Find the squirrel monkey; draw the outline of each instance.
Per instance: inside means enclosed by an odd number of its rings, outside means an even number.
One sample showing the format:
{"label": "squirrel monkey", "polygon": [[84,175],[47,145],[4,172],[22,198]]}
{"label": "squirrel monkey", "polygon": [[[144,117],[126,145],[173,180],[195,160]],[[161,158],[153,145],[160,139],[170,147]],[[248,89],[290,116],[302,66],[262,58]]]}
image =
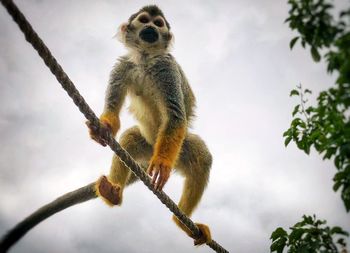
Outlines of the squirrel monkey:
{"label": "squirrel monkey", "polygon": [[[195,98],[183,71],[169,51],[173,36],[170,30],[170,26],[161,10],[154,5],[144,7],[130,17],[127,23],[121,25],[118,32],[119,40],[128,48],[128,54],[120,58],[112,70],[106,94],[104,110],[100,118],[104,131],[110,131],[114,137],[120,128],[119,114],[126,95],[130,97],[131,103],[129,109],[139,124],[127,130],[120,136],[120,144],[147,172],[152,178],[152,183],[156,190],[162,190],[174,168],[185,177],[183,192],[178,206],[186,215],[190,216],[199,202],[207,184],[212,161],[212,157],[204,142],[199,136],[189,132],[188,127],[194,115]],[[96,192],[108,205],[121,205],[123,188],[137,180],[137,177],[114,155],[109,176],[103,176],[96,182]],[[203,224],[196,224],[201,232],[200,238],[194,238],[193,234],[174,216],[172,220],[190,236],[195,239],[195,245],[211,242],[211,237],[209,227]],[[87,121],[91,138],[105,146],[107,142],[93,130]]]}

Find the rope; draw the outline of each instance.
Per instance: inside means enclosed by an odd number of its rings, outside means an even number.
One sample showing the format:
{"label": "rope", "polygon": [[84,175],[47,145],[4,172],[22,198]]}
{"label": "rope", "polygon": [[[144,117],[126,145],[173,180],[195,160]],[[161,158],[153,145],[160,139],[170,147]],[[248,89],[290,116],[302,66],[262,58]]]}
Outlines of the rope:
{"label": "rope", "polygon": [[[26,39],[38,53],[57,80],[72,99],[75,104],[84,115],[86,119],[90,121],[92,126],[98,133],[100,128],[100,124],[99,120],[76,88],[73,83],[54,57],[50,51],[15,4],[14,4],[12,0],[1,0],[3,5],[24,34]],[[164,192],[155,190],[148,175],[147,175],[133,159],[116,141],[109,132],[104,137],[107,141],[109,146],[119,158],[158,198],[192,233],[195,237],[199,237],[201,233],[199,229],[177,206]],[[216,242],[213,240],[206,244],[218,253],[227,253],[229,252]]]}

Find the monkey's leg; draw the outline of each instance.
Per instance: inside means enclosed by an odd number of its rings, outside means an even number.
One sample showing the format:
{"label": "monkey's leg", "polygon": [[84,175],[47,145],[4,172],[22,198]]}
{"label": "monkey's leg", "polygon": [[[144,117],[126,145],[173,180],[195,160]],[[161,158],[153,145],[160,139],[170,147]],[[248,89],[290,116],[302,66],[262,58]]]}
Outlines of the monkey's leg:
{"label": "monkey's leg", "polygon": [[[185,176],[185,180],[182,194],[178,206],[187,216],[190,216],[198,204],[203,194],[209,178],[209,174],[212,162],[212,157],[203,140],[197,135],[188,133],[185,138],[179,158],[176,165],[177,170]],[[181,228],[191,237],[195,239],[195,245],[203,244],[211,241],[211,237],[209,228],[207,225],[196,223],[201,232],[201,236],[199,238],[194,236],[191,231],[174,216],[173,219],[177,225]]]}
{"label": "monkey's leg", "polygon": [[[145,160],[146,158],[147,157],[147,161],[142,159],[141,161],[139,160],[137,161],[141,168],[145,171],[146,171],[149,166],[149,162],[148,161],[150,160],[151,156],[151,154],[149,154],[149,157],[145,156]],[[126,186],[128,186],[138,181],[139,179],[134,173],[130,173],[130,175],[126,183]]]}
{"label": "monkey's leg", "polygon": [[[112,206],[115,205],[120,205],[122,202],[122,196],[123,190],[128,183],[131,173],[130,169],[125,166],[115,154],[112,159],[112,163],[109,176],[107,177],[103,176],[97,181],[96,186],[96,193],[108,204]],[[120,145],[137,161],[143,161],[147,160],[151,157],[152,153],[152,149],[151,145],[149,145],[141,134],[139,128],[135,126],[125,131],[120,138]]]}

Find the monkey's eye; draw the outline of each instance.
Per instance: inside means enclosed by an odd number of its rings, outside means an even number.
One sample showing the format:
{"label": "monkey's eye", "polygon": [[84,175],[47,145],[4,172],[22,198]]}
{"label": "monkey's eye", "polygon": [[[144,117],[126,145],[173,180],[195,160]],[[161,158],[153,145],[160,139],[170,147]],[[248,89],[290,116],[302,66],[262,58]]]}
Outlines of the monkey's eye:
{"label": "monkey's eye", "polygon": [[154,24],[159,27],[163,27],[164,25],[164,23],[162,19],[156,19],[155,21],[154,19]]}
{"label": "monkey's eye", "polygon": [[150,21],[148,17],[145,15],[141,15],[143,16],[140,16],[138,20],[140,20],[138,21],[145,24],[148,23]]}

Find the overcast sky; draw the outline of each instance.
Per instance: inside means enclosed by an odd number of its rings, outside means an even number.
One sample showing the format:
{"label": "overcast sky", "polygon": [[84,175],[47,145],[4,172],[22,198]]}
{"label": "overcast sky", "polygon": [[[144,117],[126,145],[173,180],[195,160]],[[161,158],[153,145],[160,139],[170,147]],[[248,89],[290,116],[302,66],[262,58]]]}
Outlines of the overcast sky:
{"label": "overcast sky", "polygon": [[[314,64],[309,53],[298,44],[291,53],[288,44],[294,35],[284,22],[288,12],[287,1],[268,0],[204,1],[68,1],[33,1],[17,0],[17,4],[66,71],[94,111],[99,115],[103,107],[105,90],[110,70],[117,58],[126,52],[122,45],[113,37],[119,25],[145,4],[156,3],[161,7],[172,27],[175,38],[173,54],[184,70],[197,97],[197,117],[192,130],[205,140],[214,157],[210,181],[200,205],[193,215],[193,220],[209,224],[214,239],[231,252],[269,252],[271,232],[278,226],[287,228],[300,220],[303,214],[316,214],[333,226],[340,225],[349,231],[350,223],[339,194],[332,191],[332,178],[336,170],[331,162],[324,162],[314,150],[309,157],[297,149],[293,143],[285,149],[282,134],[289,126],[292,110],[298,99],[289,97],[290,90],[300,83],[314,91],[313,100],[318,92],[330,86],[336,78],[326,74],[325,63]],[[0,11],[0,196],[0,235],[38,208],[63,194],[96,180],[100,175],[108,173],[112,154],[108,148],[103,148],[89,139],[83,116],[63,90],[1,6]],[[207,247],[194,248],[190,239],[172,223],[169,211],[140,182],[124,191],[124,202],[121,208],[109,208],[100,200],[94,200],[66,210],[46,220],[28,233],[10,252],[122,252],[126,253],[167,252],[213,252]],[[165,192],[177,203],[182,190],[182,178],[174,173],[165,187]],[[124,108],[121,118],[123,131],[136,123]],[[350,4],[345,0],[336,2],[338,7]]]}

